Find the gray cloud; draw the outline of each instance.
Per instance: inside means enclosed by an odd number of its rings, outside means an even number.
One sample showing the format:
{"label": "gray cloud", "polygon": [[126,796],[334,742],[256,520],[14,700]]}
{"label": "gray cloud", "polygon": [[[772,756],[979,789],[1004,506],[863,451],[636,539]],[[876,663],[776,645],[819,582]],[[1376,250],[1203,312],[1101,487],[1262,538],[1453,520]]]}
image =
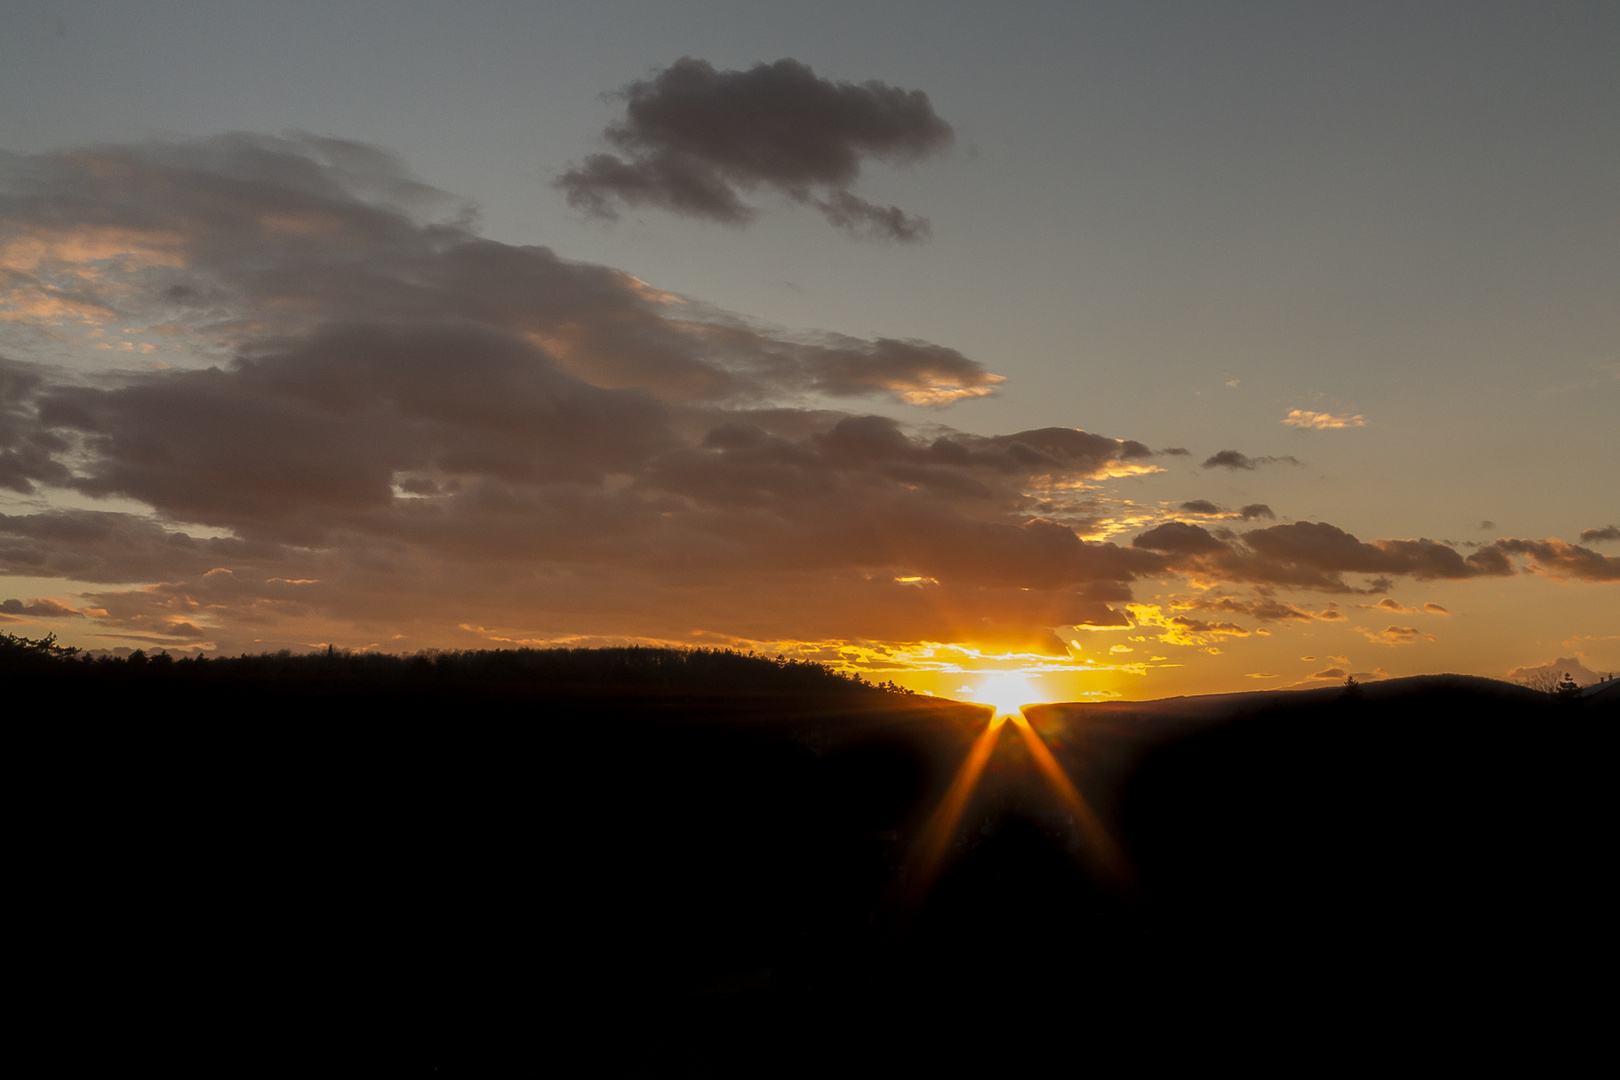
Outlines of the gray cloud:
{"label": "gray cloud", "polygon": [[0,614],[38,618],[81,618],[83,613],[50,599],[46,598],[26,601],[11,598],[0,602]]}
{"label": "gray cloud", "polygon": [[[1418,580],[1451,580],[1515,574],[1514,555],[1528,557],[1530,570],[1556,578],[1595,582],[1620,581],[1620,560],[1553,538],[1538,541],[1504,538],[1464,555],[1448,543],[1424,539],[1382,539],[1367,543],[1329,523],[1298,522],[1251,530],[1238,537],[1219,536],[1191,523],[1171,522],[1137,535],[1132,545],[1172,555],[1178,568],[1217,580],[1313,589],[1328,592],[1386,592],[1390,577],[1408,577]],[[1343,579],[1349,572],[1375,576],[1360,590]],[[1388,610],[1409,610],[1390,599],[1378,605]],[[1440,605],[1425,605],[1425,610],[1446,615]]]}
{"label": "gray cloud", "polygon": [[[1432,540],[1385,539],[1367,543],[1328,523],[1298,522],[1251,530],[1239,536],[1217,535],[1197,525],[1174,521],[1139,534],[1132,544],[1171,555],[1178,569],[1214,580],[1309,589],[1333,593],[1387,591],[1389,577],[1402,576],[1425,580],[1511,575],[1515,570],[1506,548],[1497,545],[1481,548],[1466,556],[1447,544]],[[1348,572],[1377,576],[1359,590],[1343,579]]]}
{"label": "gray cloud", "polygon": [[1212,610],[1238,614],[1245,614],[1263,621],[1291,621],[1310,622],[1320,619],[1335,621],[1344,618],[1331,604],[1324,613],[1319,614],[1268,598],[1246,601],[1225,597],[1199,599],[1193,606],[1203,610]]}
{"label": "gray cloud", "polygon": [[1211,516],[1220,516],[1230,518],[1240,518],[1245,521],[1260,518],[1275,519],[1275,514],[1267,504],[1257,503],[1244,505],[1239,511],[1232,512],[1208,500],[1201,499],[1180,503],[1180,509],[1189,513]]}
{"label": "gray cloud", "polygon": [[1163,552],[1181,554],[1228,550],[1225,543],[1201,527],[1178,521],[1174,521],[1158,526],[1139,535],[1132,542],[1133,546]]}
{"label": "gray cloud", "polygon": [[1299,466],[1300,462],[1292,456],[1252,458],[1238,451],[1227,449],[1218,452],[1204,461],[1202,467],[1206,469],[1220,467],[1236,470],[1253,470],[1259,466],[1278,463]]}
{"label": "gray cloud", "polygon": [[1581,542],[1585,543],[1620,540],[1620,527],[1612,525],[1602,528],[1595,528],[1583,530],[1580,535]]}
{"label": "gray cloud", "polygon": [[[621,270],[565,261],[544,247],[499,244],[470,233],[457,202],[414,181],[386,156],[328,138],[237,134],[185,143],[153,143],[8,159],[0,173],[0,231],[13,245],[3,297],[19,316],[47,323],[108,327],[159,324],[222,361],[284,351],[288,342],[342,323],[411,328],[462,323],[524,339],[567,373],[603,389],[638,389],[666,401],[761,401],[814,393],[836,396],[887,395],[911,403],[939,405],[992,392],[1001,379],[955,350],[916,340],[868,340],[835,334],[786,335],[757,328],[746,319],[656,290]],[[0,380],[0,482],[17,489],[41,466],[10,429],[19,385],[16,376]]]}
{"label": "gray cloud", "polygon": [[857,84],[818,77],[809,66],[789,58],[739,71],[718,71],[706,61],[684,57],[647,80],[638,80],[620,90],[626,111],[603,135],[623,155],[593,154],[555,181],[573,206],[599,217],[615,218],[617,205],[650,205],[681,214],[741,226],[758,213],[740,195],[763,186],[820,210],[832,224],[854,235],[901,241],[921,240],[929,234],[928,220],[868,202],[850,191],[866,159],[905,164],[932,156],[952,144],[953,128],[936,114],[926,94],[873,81]]}
{"label": "gray cloud", "polygon": [[0,488],[26,494],[34,493],[36,481],[59,482],[68,476],[68,469],[54,456],[67,449],[67,443],[37,424],[31,399],[42,386],[42,378],[30,368],[0,357]]}
{"label": "gray cloud", "polygon": [[1534,569],[1558,579],[1573,579],[1597,582],[1620,581],[1620,557],[1605,556],[1592,550],[1552,538],[1539,541],[1509,538],[1499,540],[1490,548],[1483,548],[1481,552],[1491,550],[1528,556]]}
{"label": "gray cloud", "polygon": [[41,394],[41,424],[78,433],[96,456],[68,485],[91,494],[135,497],[179,518],[227,525],[249,535],[295,535],[312,540],[346,515],[392,505],[394,478],[477,477],[510,482],[599,482],[607,472],[638,470],[655,450],[673,444],[664,406],[640,390],[600,390],[558,370],[544,352],[518,339],[472,326],[412,328],[330,327],[280,353],[244,360],[226,370],[178,371],[135,377],[119,388],[63,387]]}

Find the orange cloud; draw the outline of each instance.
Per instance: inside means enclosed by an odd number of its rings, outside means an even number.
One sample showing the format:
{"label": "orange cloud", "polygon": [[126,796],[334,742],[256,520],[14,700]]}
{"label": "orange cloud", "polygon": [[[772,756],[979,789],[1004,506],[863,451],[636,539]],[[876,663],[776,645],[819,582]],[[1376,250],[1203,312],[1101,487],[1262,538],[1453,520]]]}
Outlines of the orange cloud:
{"label": "orange cloud", "polygon": [[7,599],[0,603],[0,614],[16,617],[39,618],[82,618],[84,613],[48,598],[24,601],[17,599]]}
{"label": "orange cloud", "polygon": [[1532,569],[1559,580],[1573,579],[1587,581],[1620,581],[1620,557],[1605,556],[1586,548],[1569,544],[1554,537],[1539,541],[1516,539],[1502,539],[1495,542],[1494,549],[1504,552],[1529,556]]}
{"label": "orange cloud", "polygon": [[1293,409],[1280,423],[1303,429],[1317,430],[1336,429],[1365,426],[1366,422],[1362,415],[1338,415],[1307,410]]}
{"label": "orange cloud", "polygon": [[1392,645],[1412,644],[1419,640],[1432,642],[1436,640],[1433,635],[1421,632],[1415,628],[1391,625],[1380,631],[1375,631],[1360,627],[1356,629],[1371,642]]}
{"label": "orange cloud", "polygon": [[1209,646],[1225,638],[1249,636],[1251,632],[1240,625],[1226,622],[1210,622],[1182,616],[1166,616],[1159,605],[1133,603],[1127,607],[1137,626],[1160,628],[1156,640],[1169,644],[1189,646]]}

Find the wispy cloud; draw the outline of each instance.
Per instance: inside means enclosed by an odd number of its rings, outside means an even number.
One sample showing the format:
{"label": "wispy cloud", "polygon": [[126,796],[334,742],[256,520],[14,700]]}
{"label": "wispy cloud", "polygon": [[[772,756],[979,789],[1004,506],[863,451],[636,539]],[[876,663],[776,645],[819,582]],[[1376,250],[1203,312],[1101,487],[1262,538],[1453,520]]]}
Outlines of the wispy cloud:
{"label": "wispy cloud", "polygon": [[1207,469],[1220,467],[1235,470],[1244,470],[1251,471],[1263,465],[1276,464],[1287,464],[1297,466],[1301,464],[1297,459],[1291,456],[1273,456],[1251,457],[1236,450],[1226,449],[1218,452],[1204,461],[1202,467]]}
{"label": "wispy cloud", "polygon": [[1378,631],[1357,627],[1358,631],[1370,641],[1388,645],[1398,645],[1411,644],[1420,640],[1431,642],[1437,640],[1433,635],[1422,632],[1412,627],[1390,625]]}
{"label": "wispy cloud", "polygon": [[1280,421],[1284,425],[1313,430],[1337,429],[1366,426],[1366,419],[1361,415],[1341,415],[1307,410],[1293,409]]}

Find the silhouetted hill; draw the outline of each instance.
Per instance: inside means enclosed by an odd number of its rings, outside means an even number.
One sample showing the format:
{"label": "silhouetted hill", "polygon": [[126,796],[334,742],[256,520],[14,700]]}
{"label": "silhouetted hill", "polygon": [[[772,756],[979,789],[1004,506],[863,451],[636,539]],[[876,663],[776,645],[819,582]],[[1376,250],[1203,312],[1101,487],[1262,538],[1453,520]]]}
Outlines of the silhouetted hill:
{"label": "silhouetted hill", "polygon": [[470,1068],[484,1055],[555,1061],[535,1024],[618,1023],[603,1069],[774,1075],[845,1067],[857,1039],[886,1036],[907,1047],[894,1066],[949,1047],[906,1043],[910,1014],[979,1016],[988,1000],[1062,1007],[1069,1039],[1093,1063],[1217,1027],[1229,1034],[1313,1024],[1366,1029],[1368,1010],[1467,1010],[1477,1019],[1585,1010],[1577,976],[1607,963],[1615,889],[1608,882],[1613,814],[1613,699],[1564,703],[1487,681],[1445,676],[1368,685],[1357,699],[1335,690],[1030,708],[1034,729],[1122,845],[1134,878],[1098,880],[1095,847],[1008,724],[944,849],[936,880],[912,903],[920,836],[990,716],[985,708],[875,690],[816,669],[754,657],[616,650],[383,658],[328,655],[134,664],[32,656],[6,668],[8,690],[31,705],[7,718],[11,757],[23,777],[31,918],[57,950],[40,994],[104,996],[225,1033],[271,1011],[296,1030],[339,1028],[379,1056]]}
{"label": "silhouetted hill", "polygon": [[1606,865],[1614,812],[1614,711],[1554,701],[1504,684],[1445,675],[1367,687],[1363,697],[1300,703],[1273,701],[1147,751],[1127,783],[1119,819],[1153,908],[1175,929],[1179,948],[1215,967],[1297,981],[1327,969],[1348,984],[1374,979],[1387,1000],[1413,1004],[1439,987],[1478,1006],[1500,1004],[1533,984],[1556,996],[1572,956],[1590,953],[1606,925],[1613,894]]}
{"label": "silhouetted hill", "polygon": [[1620,706],[1620,679],[1611,679],[1605,682],[1591,685],[1583,689],[1580,696],[1583,700],[1607,704],[1611,706]]}

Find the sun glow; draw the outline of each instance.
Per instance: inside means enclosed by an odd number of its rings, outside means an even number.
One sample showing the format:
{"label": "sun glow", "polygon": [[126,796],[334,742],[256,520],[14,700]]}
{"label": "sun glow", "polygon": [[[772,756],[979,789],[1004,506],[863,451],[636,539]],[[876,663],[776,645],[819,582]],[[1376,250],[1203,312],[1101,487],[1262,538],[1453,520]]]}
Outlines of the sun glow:
{"label": "sun glow", "polygon": [[1041,694],[1035,687],[1030,675],[1022,671],[992,672],[983,676],[970,695],[972,699],[995,708],[997,717],[1006,716],[1021,716],[1021,706],[1041,700]]}

